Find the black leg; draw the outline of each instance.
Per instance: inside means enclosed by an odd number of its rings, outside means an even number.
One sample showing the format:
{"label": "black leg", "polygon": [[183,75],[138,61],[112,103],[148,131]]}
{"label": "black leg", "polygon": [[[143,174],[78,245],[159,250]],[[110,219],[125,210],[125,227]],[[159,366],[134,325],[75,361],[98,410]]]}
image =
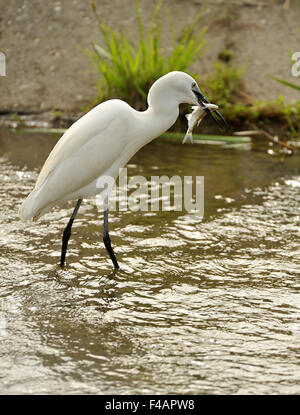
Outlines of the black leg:
{"label": "black leg", "polygon": [[108,209],[105,209],[104,212],[104,222],[103,241],[105,246],[114,265],[115,269],[119,269],[120,268],[112,248],[111,245],[111,241],[109,236],[108,225]]}
{"label": "black leg", "polygon": [[69,240],[71,235],[71,231],[72,225],[80,206],[82,201],[82,199],[78,199],[77,203],[70,219],[65,229],[64,229],[62,241],[62,249],[61,253],[60,266],[63,267],[64,267],[65,260],[68,243]]}

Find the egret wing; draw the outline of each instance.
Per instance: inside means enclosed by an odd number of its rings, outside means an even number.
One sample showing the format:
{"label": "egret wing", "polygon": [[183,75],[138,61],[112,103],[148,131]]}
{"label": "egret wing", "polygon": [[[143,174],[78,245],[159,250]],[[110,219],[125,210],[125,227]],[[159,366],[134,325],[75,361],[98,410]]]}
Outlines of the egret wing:
{"label": "egret wing", "polygon": [[77,125],[73,124],[76,128],[71,127],[57,144],[49,156],[40,174],[35,190],[37,207],[38,212],[46,206],[63,199],[67,196],[91,183],[110,169],[112,165],[125,157],[129,147],[128,144],[130,137],[128,134],[128,105],[127,112],[117,116],[108,111],[108,106],[99,117],[94,115],[95,119],[89,115],[86,119],[80,119]]}
{"label": "egret wing", "polygon": [[35,187],[36,189],[41,186],[41,185],[49,175],[52,172],[60,166],[67,160],[74,155],[80,150],[84,148],[87,143],[94,138],[101,135],[114,121],[117,117],[116,112],[122,104],[127,105],[123,102],[118,100],[111,100],[97,106],[74,123],[64,134],[57,143],[49,155],[42,168],[37,180]]}

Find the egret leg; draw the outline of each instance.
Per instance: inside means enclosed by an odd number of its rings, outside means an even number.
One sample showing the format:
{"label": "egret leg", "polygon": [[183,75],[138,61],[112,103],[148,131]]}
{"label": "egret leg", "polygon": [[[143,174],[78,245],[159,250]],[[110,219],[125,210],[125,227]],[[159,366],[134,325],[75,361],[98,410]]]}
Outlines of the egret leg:
{"label": "egret leg", "polygon": [[119,269],[120,268],[119,266],[116,258],[111,245],[111,242],[109,234],[108,225],[108,209],[105,209],[104,212],[104,222],[103,241],[105,246],[114,265],[115,269]]}
{"label": "egret leg", "polygon": [[78,199],[77,203],[69,221],[65,229],[64,229],[62,241],[62,249],[61,253],[60,266],[64,267],[65,260],[68,243],[69,240],[71,235],[71,230],[73,222],[76,216],[82,201],[82,199]]}

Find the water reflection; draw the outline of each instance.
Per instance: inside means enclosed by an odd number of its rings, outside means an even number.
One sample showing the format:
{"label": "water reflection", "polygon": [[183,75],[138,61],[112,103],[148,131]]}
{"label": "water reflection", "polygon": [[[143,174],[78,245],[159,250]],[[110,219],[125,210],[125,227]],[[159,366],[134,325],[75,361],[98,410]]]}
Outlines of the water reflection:
{"label": "water reflection", "polygon": [[55,141],[52,136],[31,137],[4,132],[0,136],[1,158],[0,162],[1,194],[0,262],[1,266],[0,293],[0,380],[3,393],[299,393],[299,371],[300,309],[299,286],[300,172],[298,155],[281,162],[261,153],[204,146],[185,146],[156,142],[141,151],[131,162],[128,173],[146,175],[160,174],[205,175],[205,218],[202,222],[182,212],[133,213],[129,212],[112,212],[111,236],[123,270],[115,274],[102,242],[102,218],[92,201],[86,202],[78,215],[70,242],[67,268],[61,271],[57,266],[60,253],[61,232],[72,210],[54,210],[33,226],[24,226],[17,220],[17,209],[23,197],[31,190],[39,169]]}

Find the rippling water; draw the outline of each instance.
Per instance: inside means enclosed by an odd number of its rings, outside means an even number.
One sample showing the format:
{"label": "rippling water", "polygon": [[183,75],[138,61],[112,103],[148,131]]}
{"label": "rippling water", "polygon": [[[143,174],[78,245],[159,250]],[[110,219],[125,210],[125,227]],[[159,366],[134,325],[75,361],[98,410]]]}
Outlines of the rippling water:
{"label": "rippling water", "polygon": [[128,394],[132,393],[223,394],[300,394],[299,358],[300,354],[300,243],[300,155],[281,160],[262,153],[242,149],[199,145],[185,146],[156,141],[144,148],[131,160],[128,175],[141,174],[149,178],[153,174],[205,175],[205,216],[202,222],[182,212],[112,212],[111,217],[111,237],[122,271],[115,273],[102,243],[102,217],[92,200],[83,204],[74,223],[65,270],[58,269],[62,231],[72,210],[72,204],[65,210],[54,210],[32,226],[25,226],[18,221],[17,212],[21,200],[30,192],[42,164],[57,139],[53,136],[24,134],[2,131],[0,135],[1,221],[0,238],[0,393],[43,393],[52,394],[73,393]]}

